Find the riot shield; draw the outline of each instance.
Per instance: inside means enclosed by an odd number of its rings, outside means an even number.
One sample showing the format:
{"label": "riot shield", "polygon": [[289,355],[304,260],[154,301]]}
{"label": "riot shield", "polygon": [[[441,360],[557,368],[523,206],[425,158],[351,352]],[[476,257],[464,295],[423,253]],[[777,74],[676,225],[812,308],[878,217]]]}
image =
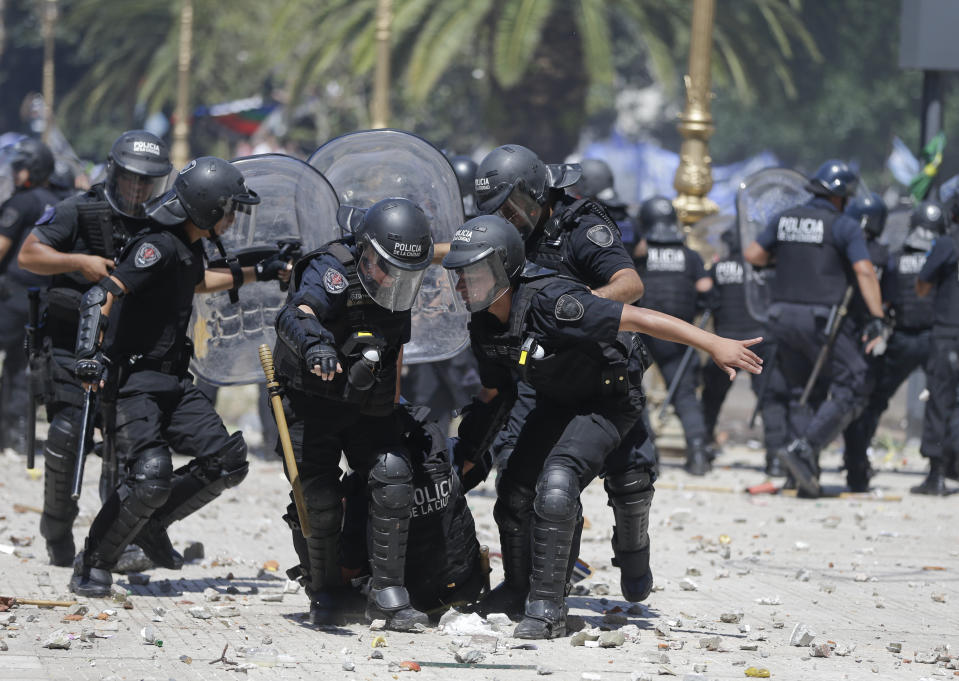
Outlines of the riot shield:
{"label": "riot shield", "polygon": [[[434,241],[438,243],[450,242],[454,231],[465,222],[458,180],[448,159],[427,141],[413,134],[397,130],[382,129],[351,133],[330,140],[312,154],[308,162],[325,176],[333,186],[341,203],[352,206],[367,207],[384,198],[393,197],[407,198],[421,207],[430,220]],[[404,348],[404,361],[411,364],[442,360],[456,355],[468,342],[467,324],[468,314],[454,287],[450,274],[439,265],[430,265],[413,308],[412,339]]]}
{"label": "riot shield", "polygon": [[[342,235],[335,219],[339,205],[333,188],[320,173],[302,161],[282,154],[264,154],[237,159],[233,163],[242,171],[247,186],[260,196],[261,202],[251,214],[238,213],[234,224],[221,238],[228,255],[237,257],[242,266],[251,265],[280,249],[291,254],[297,248],[304,254]],[[233,385],[263,382],[264,377],[258,356],[258,345],[265,343],[272,347],[275,341],[274,319],[288,296],[276,282],[247,283],[240,290],[238,303],[230,303],[228,290],[194,297],[195,314],[191,334],[195,347],[195,357],[190,367],[196,375],[215,385]],[[216,262],[222,256],[206,242],[211,267],[226,264]]]}
{"label": "riot shield", "polygon": [[12,161],[14,157],[13,148],[13,144],[0,148],[0,205],[7,201],[13,194],[15,189],[15,183],[12,165]]}
{"label": "riot shield", "polygon": [[[809,200],[812,195],[805,189],[806,178],[795,170],[780,168],[768,168],[753,174],[740,184],[736,199],[737,219],[742,247],[744,251],[756,238],[774,216],[779,213]],[[753,318],[762,323],[766,323],[772,287],[773,268],[755,269],[748,262],[744,262],[745,289],[747,310]]]}
{"label": "riot shield", "polygon": [[[711,251],[708,255],[720,260],[728,258],[730,254],[730,249],[726,240],[722,238],[724,233],[729,229],[736,226],[735,216],[723,214],[714,214],[701,219],[692,226],[691,232],[698,233]],[[707,259],[705,253],[700,253],[707,261],[707,266],[713,258]]]}
{"label": "riot shield", "polygon": [[887,246],[890,252],[896,252],[901,250],[906,239],[910,231],[910,226],[913,207],[910,202],[890,208],[884,229],[878,240],[881,243]]}

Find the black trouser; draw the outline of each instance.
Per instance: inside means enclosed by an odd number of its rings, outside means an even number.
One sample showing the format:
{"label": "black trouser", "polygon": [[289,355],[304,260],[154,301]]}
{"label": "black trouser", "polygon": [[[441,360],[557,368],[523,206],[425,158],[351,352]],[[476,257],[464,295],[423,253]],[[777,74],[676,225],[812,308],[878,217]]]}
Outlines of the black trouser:
{"label": "black trouser", "polygon": [[408,365],[402,383],[403,396],[412,404],[430,407],[429,419],[438,423],[444,433],[448,432],[453,410],[458,409],[469,403],[482,387],[475,357],[469,347],[450,359],[436,362]]}
{"label": "black trouser", "polygon": [[867,449],[877,429],[881,417],[888,407],[889,402],[902,383],[906,381],[911,373],[924,365],[929,358],[932,338],[932,329],[915,330],[897,329],[889,339],[886,352],[876,360],[875,377],[867,404],[861,415],[844,432],[845,450],[845,460],[848,469],[865,470],[868,466]]}
{"label": "black trouser", "polygon": [[780,302],[770,305],[768,326],[778,347],[772,387],[789,392],[789,415],[788,422],[790,438],[805,437],[816,450],[825,447],[837,436],[860,414],[868,399],[868,368],[866,358],[854,325],[847,319],[841,326],[809,402],[812,408],[807,410],[800,407],[799,400],[820,351],[826,340],[825,329],[829,315],[829,307]]}
{"label": "black trouser", "polygon": [[[268,390],[260,390],[258,394],[257,411],[261,427],[261,433],[262,441],[261,448],[264,453],[272,450],[277,440],[278,432],[273,413]],[[202,394],[215,406],[219,387],[197,376],[195,383]]]}
{"label": "black trouser", "polygon": [[25,326],[28,320],[28,299],[26,289],[20,285],[8,279],[0,284],[0,349],[5,353],[0,381],[0,447],[10,447],[25,455],[24,449],[26,436],[27,408],[25,400],[27,393],[27,382],[26,377],[27,359],[24,348]]}
{"label": "black trouser", "polygon": [[937,327],[933,329],[931,348],[925,367],[929,397],[925,410],[920,453],[930,459],[943,458],[945,441],[949,433],[949,422],[957,402],[957,382],[959,382],[959,328],[949,327]]}
{"label": "black trouser", "polygon": [[[699,380],[699,367],[698,360],[694,355],[687,367],[676,389],[672,403],[682,424],[687,445],[697,440],[705,444],[707,433],[702,406],[696,392]],[[687,346],[642,335],[642,339],[659,369],[667,386],[672,384],[677,373]]]}

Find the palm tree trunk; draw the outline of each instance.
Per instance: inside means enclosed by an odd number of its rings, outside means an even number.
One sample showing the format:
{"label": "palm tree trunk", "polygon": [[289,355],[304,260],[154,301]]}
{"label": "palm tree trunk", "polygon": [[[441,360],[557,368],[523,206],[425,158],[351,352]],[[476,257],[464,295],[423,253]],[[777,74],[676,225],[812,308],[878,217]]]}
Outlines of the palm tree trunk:
{"label": "palm tree trunk", "polygon": [[57,17],[57,0],[46,0],[43,7],[42,24],[42,31],[44,47],[42,82],[42,88],[44,103],[44,125],[42,138],[45,143],[49,143],[50,132],[53,124],[53,116],[55,92],[55,73],[54,69],[55,41],[55,29]]}

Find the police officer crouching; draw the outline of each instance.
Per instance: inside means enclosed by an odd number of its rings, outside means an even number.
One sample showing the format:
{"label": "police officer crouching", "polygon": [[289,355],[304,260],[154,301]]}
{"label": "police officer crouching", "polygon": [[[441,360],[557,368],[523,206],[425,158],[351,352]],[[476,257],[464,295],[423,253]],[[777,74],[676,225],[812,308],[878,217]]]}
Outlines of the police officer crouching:
{"label": "police officer crouching", "polygon": [[[70,589],[81,596],[100,597],[109,596],[112,579],[110,571],[129,542],[136,542],[157,565],[173,569],[182,567],[183,558],[174,550],[166,531],[168,525],[193,513],[245,479],[247,447],[240,432],[229,435],[211,403],[197,390],[187,369],[193,351],[187,337],[194,292],[209,292],[234,288],[258,278],[254,266],[234,270],[205,270],[202,237],[217,241],[240,215],[259,203],[259,196],[247,189],[240,171],[222,158],[204,157],[192,161],[177,177],[172,190],[145,206],[151,229],[135,236],[120,255],[115,270],[83,294],[76,348],[76,374],[87,390],[101,388],[105,369],[119,372],[115,438],[118,448],[126,455],[127,471],[118,488],[109,495],[92,524],[84,548],[76,557]],[[174,471],[171,448],[195,458]],[[273,268],[271,277],[277,279],[280,270]]]}
{"label": "police officer crouching", "polygon": [[[599,472],[609,456],[638,419],[643,402],[641,380],[644,367],[629,332],[643,331],[708,350],[734,376],[733,366],[759,371],[760,360],[746,347],[760,340],[741,342],[724,340],[670,317],[596,296],[583,284],[526,261],[524,244],[517,230],[500,216],[488,215],[469,220],[456,233],[443,265],[458,276],[456,288],[471,312],[470,338],[490,401],[465,413],[454,454],[457,461],[474,462],[485,456],[492,434],[501,428],[516,397],[519,377],[534,388],[534,403],[521,428],[512,454],[498,486],[494,517],[500,530],[506,583],[529,583],[524,617],[513,632],[517,638],[546,639],[565,635],[567,571],[581,514],[580,493]],[[525,542],[512,539],[517,532]]]}
{"label": "police officer crouching", "polygon": [[284,388],[284,405],[309,514],[312,536],[303,538],[292,503],[284,518],[290,526],[310,604],[310,620],[315,626],[342,622],[351,595],[342,586],[338,550],[343,515],[340,464],[341,451],[368,486],[371,581],[366,614],[371,619],[385,619],[390,629],[414,632],[428,621],[426,615],[412,607],[405,584],[405,562],[413,496],[413,479],[407,452],[403,449],[402,426],[393,407],[398,398],[398,378],[402,347],[411,338],[411,307],[433,254],[429,220],[420,208],[405,198],[385,198],[364,212],[351,214],[352,236],[331,242],[304,257],[296,264],[287,301],[276,321],[278,340],[275,351],[276,376]]}
{"label": "police officer crouching", "polygon": [[[814,196],[806,203],[776,215],[743,254],[747,261],[758,267],[767,266],[775,258],[776,275],[772,293],[768,327],[776,342],[778,355],[772,385],[789,386],[789,424],[793,441],[778,455],[806,496],[819,497],[819,451],[835,438],[862,410],[868,398],[867,363],[860,340],[866,343],[864,353],[871,353],[885,334],[885,323],[877,277],[859,224],[841,212],[854,193],[859,180],[855,173],[842,161],[826,161],[809,180],[806,187]],[[830,316],[840,324],[834,344],[824,366],[814,399],[815,411],[810,415],[800,404],[802,392],[825,340],[825,333]],[[861,340],[852,322],[842,323],[841,304],[857,285],[870,315]]]}

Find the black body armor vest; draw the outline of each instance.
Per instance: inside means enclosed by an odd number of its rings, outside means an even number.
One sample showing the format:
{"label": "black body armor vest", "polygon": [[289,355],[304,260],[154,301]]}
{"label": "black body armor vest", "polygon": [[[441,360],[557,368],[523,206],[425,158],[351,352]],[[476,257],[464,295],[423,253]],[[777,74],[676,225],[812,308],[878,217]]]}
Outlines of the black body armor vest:
{"label": "black body armor vest", "polygon": [[746,303],[744,282],[745,272],[741,261],[737,257],[717,262],[713,268],[713,277],[718,296],[718,306],[714,313],[714,317],[716,333],[723,336],[735,338],[747,338],[762,334],[756,333],[762,326],[749,315]]}
{"label": "black body armor vest", "polygon": [[837,248],[832,232],[832,226],[842,214],[828,209],[807,204],[785,212],[778,218],[776,251],[776,275],[773,282],[772,297],[773,302],[786,302],[813,305],[832,306],[841,302],[846,288],[850,284],[849,267]]}
{"label": "black body armor vest", "polygon": [[906,250],[896,256],[897,295],[891,302],[894,311],[896,328],[909,331],[919,331],[931,328],[935,319],[934,296],[930,295],[922,298],[916,293],[915,286],[916,279],[927,259],[926,253],[922,251]]}
{"label": "black body armor vest", "polygon": [[693,271],[687,248],[680,244],[670,245],[649,243],[647,256],[639,261],[637,268],[644,283],[646,292],[638,304],[644,307],[668,314],[688,322],[692,322],[696,312],[696,291]]}

